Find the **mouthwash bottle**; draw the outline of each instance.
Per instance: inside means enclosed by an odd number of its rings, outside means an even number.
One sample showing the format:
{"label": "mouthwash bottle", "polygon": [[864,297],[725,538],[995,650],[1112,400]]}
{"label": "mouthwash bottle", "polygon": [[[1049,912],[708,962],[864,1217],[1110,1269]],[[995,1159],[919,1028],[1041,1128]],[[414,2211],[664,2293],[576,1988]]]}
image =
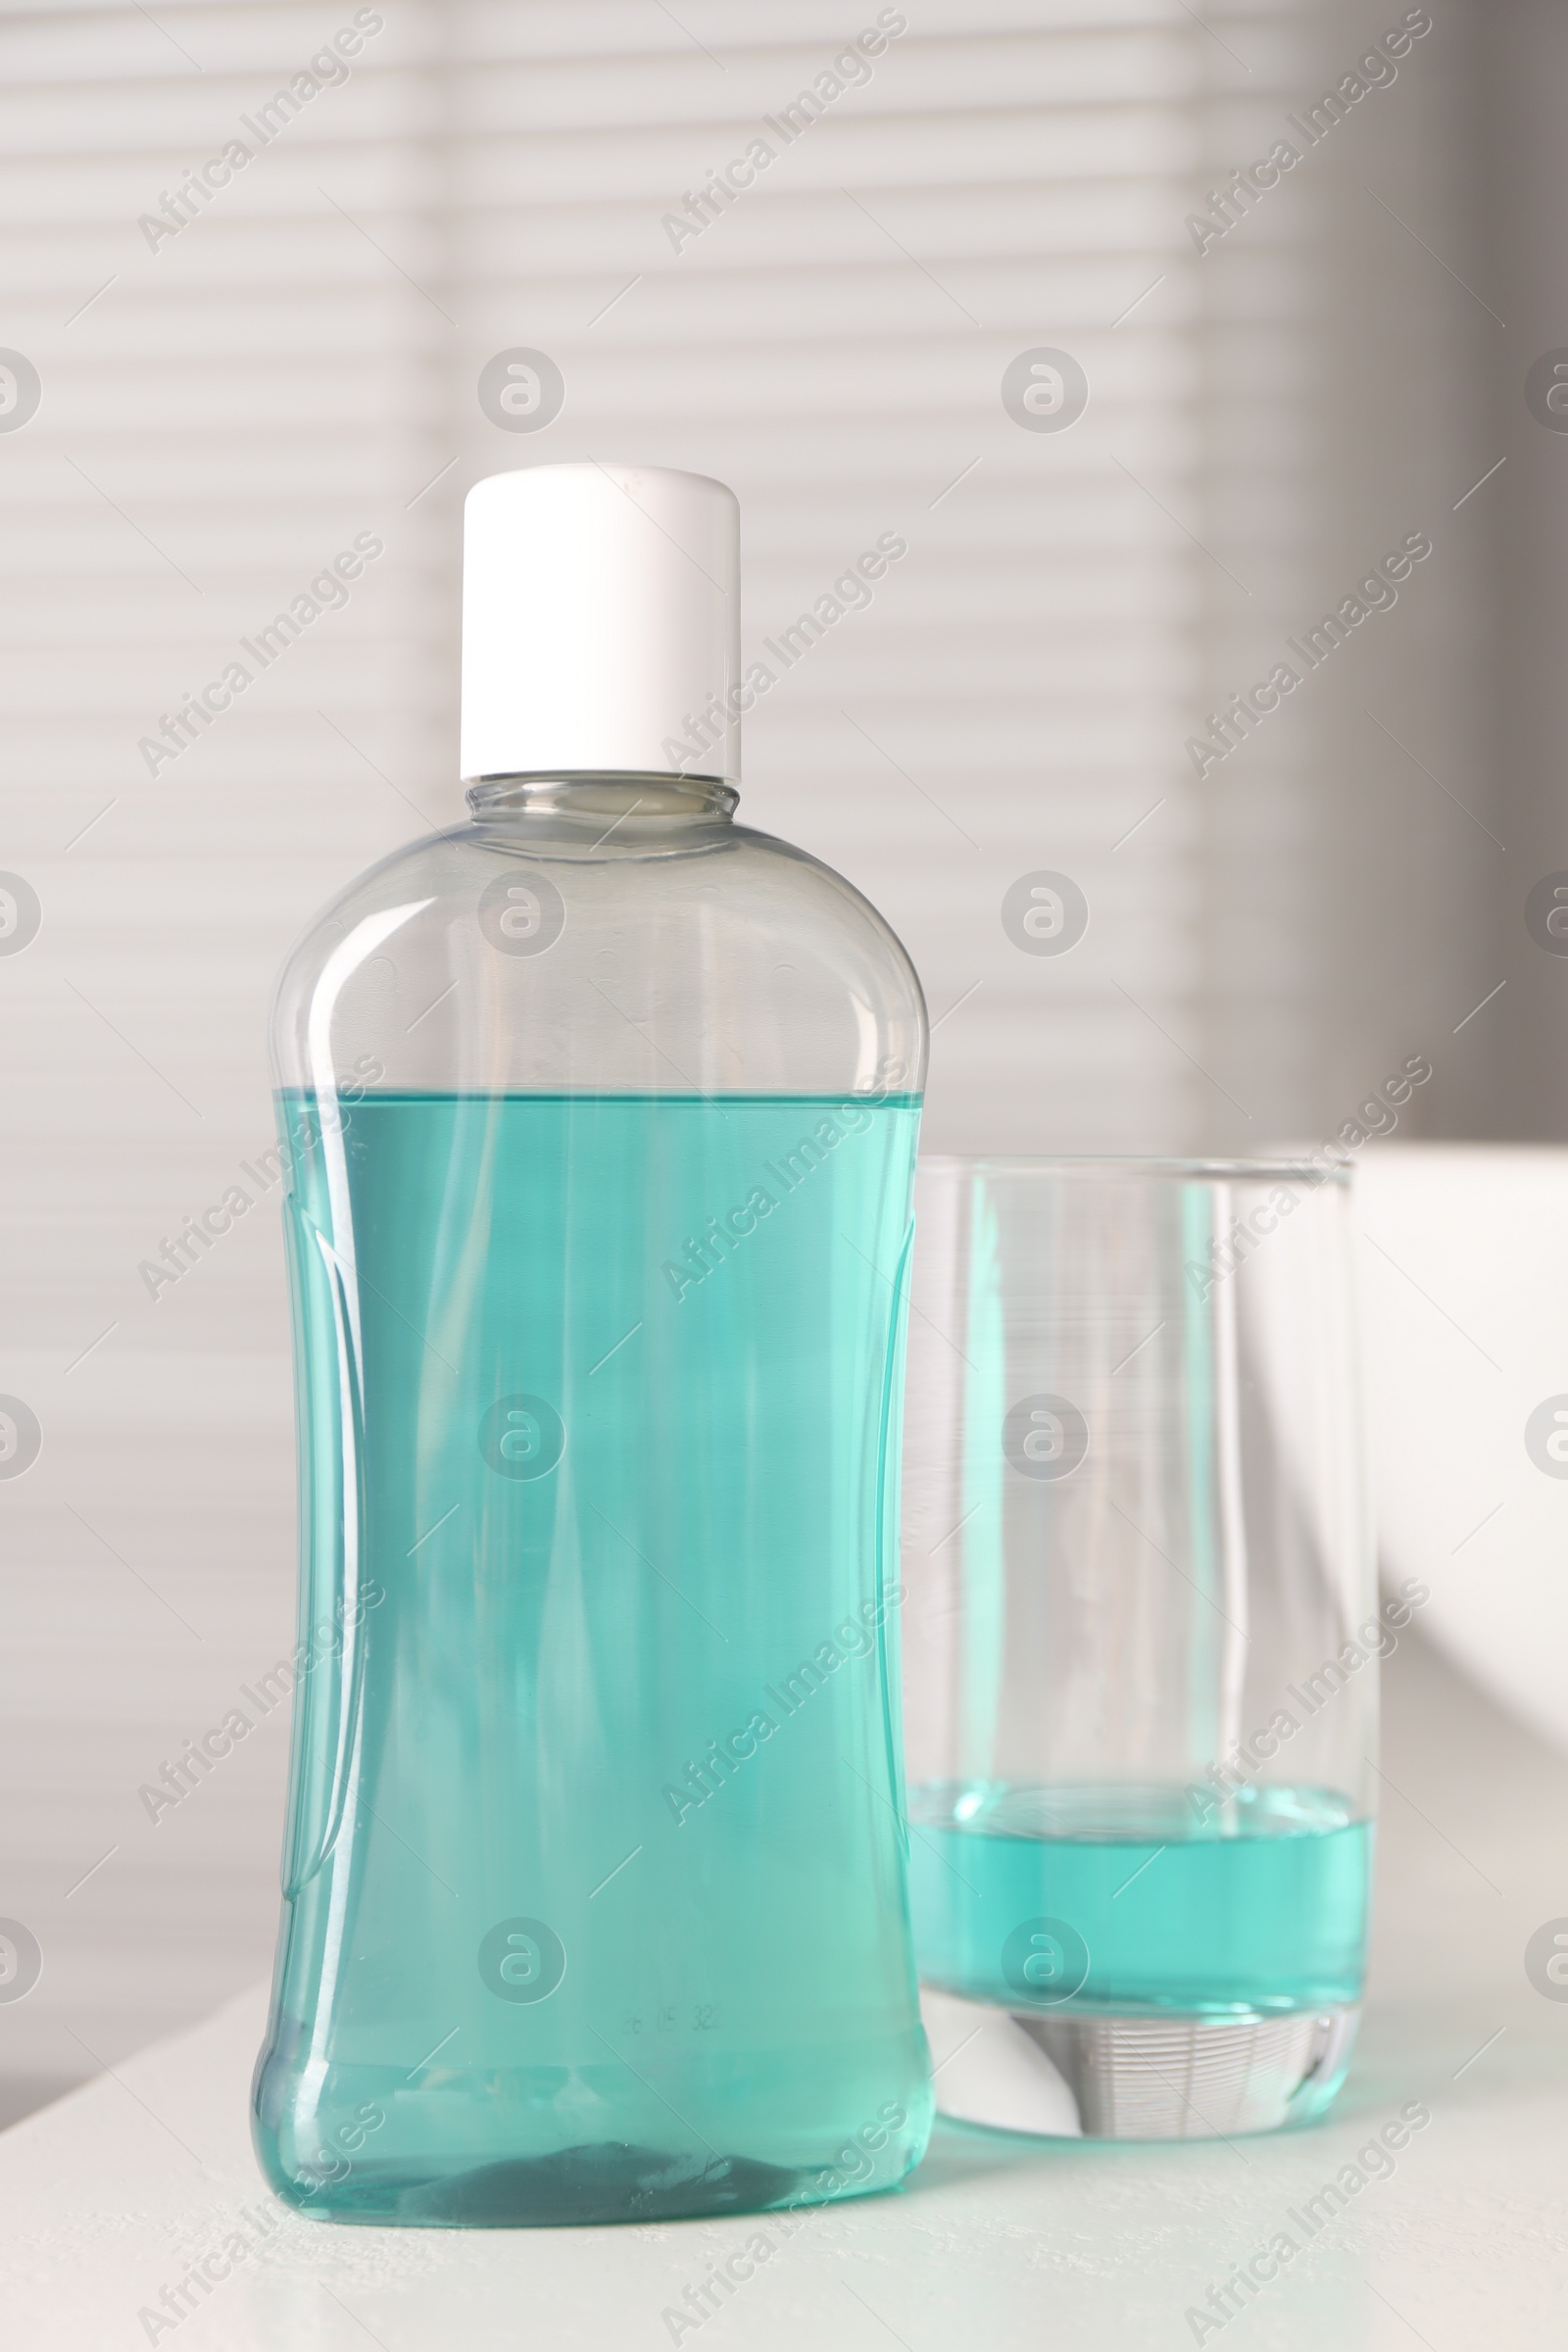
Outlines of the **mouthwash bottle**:
{"label": "mouthwash bottle", "polygon": [[740,717],[767,677],[738,660],[738,507],[720,483],[662,469],[577,463],[499,474],[468,496],[465,568],[463,761],[471,820],[388,858],[340,895],[294,952],[280,981],[273,1035],[296,1348],[302,1591],[283,1908],[270,2025],[254,2084],[256,2145],[280,2197],[336,2222],[486,2226],[630,2221],[773,2208],[887,2187],[920,2158],[931,2112],[906,1904],[897,1648],[901,1365],[925,1026],[919,984],[896,937],[857,891],[807,855],[734,824]]}

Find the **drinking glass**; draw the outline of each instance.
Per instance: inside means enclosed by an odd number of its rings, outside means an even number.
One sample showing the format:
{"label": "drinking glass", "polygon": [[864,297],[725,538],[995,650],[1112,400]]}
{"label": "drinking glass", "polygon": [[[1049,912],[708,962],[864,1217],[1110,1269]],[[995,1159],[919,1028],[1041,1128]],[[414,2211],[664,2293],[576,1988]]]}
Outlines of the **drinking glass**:
{"label": "drinking glass", "polygon": [[1359,2011],[1367,1936],[1378,1667],[1409,1606],[1378,1608],[1361,1450],[1346,1169],[1328,1162],[932,1159],[919,1169],[905,1446],[904,1557],[911,1876],[918,1966],[943,2112],[1017,2131],[1122,2138],[1226,2135],[1306,2120],[1324,2111],[1345,2076]]}

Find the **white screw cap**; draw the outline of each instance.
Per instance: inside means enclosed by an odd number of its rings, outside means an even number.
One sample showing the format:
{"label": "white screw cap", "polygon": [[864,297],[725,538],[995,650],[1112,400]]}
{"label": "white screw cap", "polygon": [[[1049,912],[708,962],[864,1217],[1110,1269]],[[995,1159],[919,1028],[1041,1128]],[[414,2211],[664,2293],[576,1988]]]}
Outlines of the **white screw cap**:
{"label": "white screw cap", "polygon": [[461,771],[464,781],[502,775],[638,772],[739,779],[739,509],[732,491],[709,477],[671,469],[586,462],[526,467],[490,476],[468,491],[465,514]]}

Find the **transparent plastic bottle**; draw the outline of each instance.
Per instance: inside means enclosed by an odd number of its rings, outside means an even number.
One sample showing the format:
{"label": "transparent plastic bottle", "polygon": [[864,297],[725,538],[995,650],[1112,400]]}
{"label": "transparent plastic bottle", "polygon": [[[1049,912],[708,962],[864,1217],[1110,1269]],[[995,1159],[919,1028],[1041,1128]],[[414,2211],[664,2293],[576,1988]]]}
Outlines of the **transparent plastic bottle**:
{"label": "transparent plastic bottle", "polygon": [[[394,855],[349,888],[295,950],[281,980],[273,1034],[296,1343],[303,1592],[283,1911],[271,2019],[253,2099],[259,2155],[280,2196],[335,2221],[473,2226],[632,2220],[776,2207],[888,2186],[920,2158],[931,2107],[908,1928],[899,1716],[897,1529],[902,1348],[925,1026],[920,990],[900,944],[864,899],[811,858],[735,825],[734,500],[698,476],[573,466],[497,477],[470,496],[464,727],[472,821]],[[663,634],[617,711],[561,682],[591,634],[636,665],[651,592]],[[492,630],[494,571],[524,560],[551,597]],[[676,575],[690,558],[724,604]]]}

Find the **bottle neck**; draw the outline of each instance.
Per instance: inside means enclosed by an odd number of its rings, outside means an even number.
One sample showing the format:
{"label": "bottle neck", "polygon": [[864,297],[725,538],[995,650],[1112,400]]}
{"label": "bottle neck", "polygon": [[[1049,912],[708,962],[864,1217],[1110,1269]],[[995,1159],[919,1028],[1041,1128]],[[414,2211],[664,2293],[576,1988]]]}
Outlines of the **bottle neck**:
{"label": "bottle neck", "polygon": [[738,789],[722,780],[653,773],[570,773],[514,775],[482,778],[467,788],[466,799],[476,822],[488,823],[514,816],[555,816],[572,824],[594,822],[618,829],[632,821],[640,830],[644,822],[709,824],[729,822],[738,802]]}

